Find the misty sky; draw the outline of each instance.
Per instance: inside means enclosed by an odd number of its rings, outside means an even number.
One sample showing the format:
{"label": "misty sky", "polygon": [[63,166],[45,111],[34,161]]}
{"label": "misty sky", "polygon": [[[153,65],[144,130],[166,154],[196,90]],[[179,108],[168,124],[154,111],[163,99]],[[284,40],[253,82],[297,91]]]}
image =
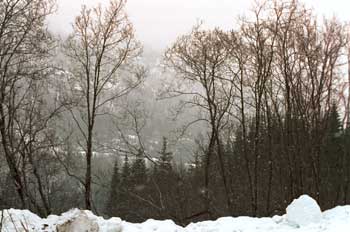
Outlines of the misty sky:
{"label": "misty sky", "polygon": [[[135,27],[138,38],[148,47],[155,49],[162,49],[169,45],[176,37],[189,31],[194,24],[199,20],[203,20],[206,26],[213,27],[217,26],[225,29],[232,28],[236,18],[249,10],[254,0],[128,0],[127,7],[128,14]],[[106,4],[110,0],[57,0],[58,6],[58,12],[50,18],[50,28],[55,32],[63,36],[69,33],[75,16],[79,14],[80,10],[81,4],[92,6],[99,3]],[[320,15],[326,15],[327,17],[336,16],[340,19],[350,21],[350,16],[349,12],[350,6],[350,1],[346,0],[303,0],[308,7],[312,7]]]}

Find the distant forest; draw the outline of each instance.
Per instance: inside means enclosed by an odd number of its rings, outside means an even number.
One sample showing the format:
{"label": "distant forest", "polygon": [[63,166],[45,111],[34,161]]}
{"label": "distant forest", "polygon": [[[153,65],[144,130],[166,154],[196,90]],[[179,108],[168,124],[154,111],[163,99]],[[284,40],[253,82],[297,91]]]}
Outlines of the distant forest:
{"label": "distant forest", "polygon": [[267,216],[282,214],[289,203],[302,194],[308,194],[318,201],[322,209],[350,203],[350,40],[349,25],[334,18],[321,20],[313,11],[297,1],[263,1],[256,3],[251,11],[232,24],[233,30],[209,29],[202,23],[195,25],[189,33],[182,35],[160,55],[147,53],[135,36],[134,29],[126,14],[126,0],[111,0],[109,6],[83,7],[77,15],[69,38],[56,38],[47,27],[46,21],[56,8],[54,0],[5,0],[0,3],[0,209],[15,208],[28,209],[44,217],[53,213],[58,214],[75,207],[91,210],[96,214],[107,217],[118,217],[131,222],[141,222],[147,219],[171,219],[182,225],[196,221],[228,216]]}

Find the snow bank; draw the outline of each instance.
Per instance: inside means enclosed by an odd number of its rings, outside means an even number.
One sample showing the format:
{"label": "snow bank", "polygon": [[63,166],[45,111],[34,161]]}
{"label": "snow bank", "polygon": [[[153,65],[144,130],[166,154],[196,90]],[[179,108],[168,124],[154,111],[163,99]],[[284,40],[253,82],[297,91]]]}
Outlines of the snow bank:
{"label": "snow bank", "polygon": [[12,209],[8,210],[0,211],[0,220],[2,217],[2,228],[1,232],[24,232],[28,231],[33,232],[39,231],[52,232],[78,232],[82,231],[87,232],[322,232],[350,232],[350,206],[340,206],[322,213],[315,200],[305,195],[293,201],[287,209],[287,214],[282,216],[275,216],[271,218],[262,218],[240,217],[235,218],[229,217],[221,218],[215,221],[207,221],[191,224],[186,227],[180,227],[170,220],[158,221],[150,219],[143,223],[137,224],[130,223],[123,221],[119,218],[113,218],[106,220],[101,217],[96,216],[89,211],[74,209],[65,213],[60,216],[50,215],[48,218],[42,219],[36,215],[26,210],[16,210]]}

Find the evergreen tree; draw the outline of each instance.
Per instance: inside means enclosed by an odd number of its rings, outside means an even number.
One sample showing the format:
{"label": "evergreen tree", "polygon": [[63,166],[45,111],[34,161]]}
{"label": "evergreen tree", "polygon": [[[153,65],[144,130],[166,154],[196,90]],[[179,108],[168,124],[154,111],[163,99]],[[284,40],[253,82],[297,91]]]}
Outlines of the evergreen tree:
{"label": "evergreen tree", "polygon": [[162,193],[164,195],[169,195],[172,190],[171,189],[175,184],[176,186],[176,174],[172,166],[172,161],[173,157],[172,152],[169,152],[167,146],[167,139],[163,136],[162,148],[160,152],[158,152],[160,156],[158,164],[156,165],[155,166],[153,179],[155,180],[155,183]]}
{"label": "evergreen tree", "polygon": [[130,169],[129,160],[127,155],[125,155],[123,164],[122,173],[122,179],[121,181],[123,185],[127,185],[130,180]]}
{"label": "evergreen tree", "polygon": [[328,136],[333,138],[337,137],[339,138],[342,131],[342,125],[338,111],[337,106],[335,103],[333,103],[331,109],[330,114],[328,118],[328,126],[327,124],[328,132]]}
{"label": "evergreen tree", "polygon": [[118,216],[118,206],[120,198],[119,193],[120,181],[120,177],[118,163],[118,159],[115,159],[114,167],[113,169],[113,173],[111,181],[109,197],[108,202],[107,200],[106,211],[107,215],[112,216]]}
{"label": "evergreen tree", "polygon": [[147,170],[144,158],[144,153],[142,149],[139,149],[138,154],[137,152],[135,160],[133,163],[131,169],[131,177],[134,190],[142,190],[144,187],[146,183],[147,177]]}
{"label": "evergreen tree", "polygon": [[121,174],[120,186],[119,191],[120,189],[119,198],[120,202],[119,207],[120,217],[124,219],[125,220],[130,220],[130,206],[132,201],[131,197],[129,193],[131,190],[131,172],[129,162],[128,155],[125,155]]}
{"label": "evergreen tree", "polygon": [[343,197],[341,195],[342,184],[344,181],[343,159],[344,151],[342,145],[342,126],[337,107],[334,103],[326,120],[326,124],[327,128],[325,136],[325,140],[322,145],[321,162],[321,192],[322,202],[324,202],[324,207],[330,207],[334,204],[339,204]]}
{"label": "evergreen tree", "polygon": [[142,199],[147,199],[146,193],[147,189],[146,190],[147,182],[147,170],[145,161],[144,156],[144,151],[141,149],[139,149],[136,155],[135,159],[132,164],[131,171],[131,189],[132,193],[131,197],[132,199],[129,210],[130,210],[132,214],[131,219],[134,222],[140,222],[144,220],[148,212],[148,205]]}
{"label": "evergreen tree", "polygon": [[163,137],[162,149],[161,150],[159,153],[160,155],[159,168],[161,172],[168,172],[172,171],[172,166],[171,161],[172,163],[173,156],[172,152],[168,152],[167,149],[168,149],[167,146],[168,146],[167,139],[166,137]]}

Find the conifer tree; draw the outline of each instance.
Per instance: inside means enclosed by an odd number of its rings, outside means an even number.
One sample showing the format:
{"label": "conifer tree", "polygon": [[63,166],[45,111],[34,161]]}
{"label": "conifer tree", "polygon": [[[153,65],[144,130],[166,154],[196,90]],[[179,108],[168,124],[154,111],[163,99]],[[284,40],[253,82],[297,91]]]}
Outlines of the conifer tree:
{"label": "conifer tree", "polygon": [[161,172],[167,172],[172,171],[172,166],[171,161],[172,163],[173,156],[172,152],[169,152],[167,151],[168,147],[167,138],[165,137],[163,137],[162,148],[160,152],[159,151],[160,156],[159,167]]}
{"label": "conifer tree", "polygon": [[130,167],[129,162],[128,155],[125,155],[123,164],[122,173],[122,180],[121,180],[124,185],[128,183],[130,179]]}
{"label": "conifer tree", "polygon": [[113,169],[113,173],[111,181],[109,197],[106,207],[106,213],[110,216],[118,216],[118,208],[120,197],[119,186],[120,188],[120,177],[118,163],[118,159],[115,159],[114,167]]}
{"label": "conifer tree", "polygon": [[136,153],[136,158],[132,165],[131,170],[131,174],[132,182],[134,190],[142,190],[144,187],[146,183],[147,177],[147,171],[146,164],[144,158],[144,151],[141,149],[140,148],[137,154]]}
{"label": "conifer tree", "polygon": [[327,203],[326,207],[330,207],[334,204],[339,204],[342,198],[341,194],[342,184],[345,178],[344,173],[343,159],[344,151],[342,145],[342,127],[340,118],[336,104],[333,104],[331,108],[328,116],[326,119],[326,124],[327,128],[326,132],[325,141],[322,145],[321,164],[321,179],[322,188],[321,192],[323,199],[323,201]]}
{"label": "conifer tree", "polygon": [[141,149],[139,149],[133,162],[131,168],[131,186],[130,191],[132,191],[131,197],[132,201],[130,202],[130,206],[129,210],[131,211],[132,215],[132,220],[135,222],[140,222],[145,219],[144,215],[147,215],[148,211],[147,205],[142,199],[147,199],[146,193],[147,189],[146,190],[147,182],[147,170],[145,161],[144,156],[144,151]]}
{"label": "conifer tree", "polygon": [[337,106],[334,102],[332,105],[332,106],[329,117],[328,118],[328,135],[331,137],[341,137],[338,135],[340,135],[342,128],[340,117]]}
{"label": "conifer tree", "polygon": [[121,174],[120,188],[120,205],[119,203],[120,209],[119,208],[120,213],[120,217],[124,219],[125,220],[129,220],[130,218],[130,206],[131,198],[129,192],[131,189],[131,172],[129,162],[128,155],[125,155]]}

